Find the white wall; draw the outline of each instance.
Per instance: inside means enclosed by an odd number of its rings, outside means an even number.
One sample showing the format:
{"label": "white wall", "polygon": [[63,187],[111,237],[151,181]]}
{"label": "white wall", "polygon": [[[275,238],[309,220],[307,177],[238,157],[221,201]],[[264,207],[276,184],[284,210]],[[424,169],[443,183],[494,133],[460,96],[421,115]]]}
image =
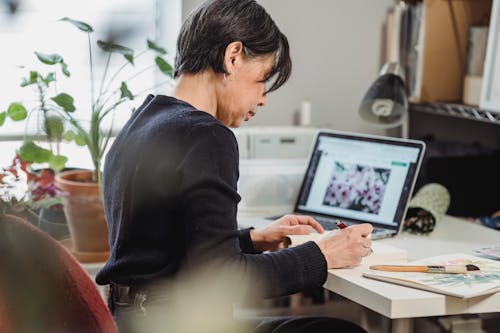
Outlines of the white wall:
{"label": "white wall", "polygon": [[[271,15],[290,42],[294,68],[292,77],[286,85],[269,96],[268,105],[252,120],[251,125],[289,125],[293,123],[294,112],[299,108],[303,98],[310,98],[312,102],[312,125],[338,129],[374,133],[382,133],[382,131],[362,122],[357,115],[358,106],[369,85],[376,77],[381,65],[383,26],[387,9],[395,0],[259,0]],[[187,15],[202,0],[183,0],[183,18]]]}

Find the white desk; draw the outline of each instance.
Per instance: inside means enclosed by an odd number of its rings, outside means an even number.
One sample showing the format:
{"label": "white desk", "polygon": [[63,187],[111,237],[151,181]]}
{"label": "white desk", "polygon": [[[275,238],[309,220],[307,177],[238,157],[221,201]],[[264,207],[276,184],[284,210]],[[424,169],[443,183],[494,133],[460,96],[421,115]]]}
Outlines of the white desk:
{"label": "white desk", "polygon": [[[500,312],[500,293],[466,300],[387,283],[361,277],[363,266],[352,269],[344,269],[330,270],[324,287],[328,289],[387,317],[392,319],[392,331],[400,333],[405,332],[412,332],[415,317],[440,316],[458,314]],[[375,241],[384,243],[407,250],[409,259],[413,260],[448,253],[460,253],[473,254],[473,250],[482,247],[500,244],[500,232],[463,220],[446,216],[429,236],[403,233],[393,238]]]}

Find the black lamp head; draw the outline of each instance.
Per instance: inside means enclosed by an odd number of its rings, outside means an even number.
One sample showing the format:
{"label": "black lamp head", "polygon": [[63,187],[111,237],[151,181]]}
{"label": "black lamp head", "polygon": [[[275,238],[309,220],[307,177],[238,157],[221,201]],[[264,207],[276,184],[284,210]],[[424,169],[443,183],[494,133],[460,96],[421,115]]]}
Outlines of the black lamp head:
{"label": "black lamp head", "polygon": [[21,0],[3,0],[3,1],[7,6],[9,13],[9,14],[13,15],[16,14],[17,11],[19,6],[19,1]]}
{"label": "black lamp head", "polygon": [[367,122],[386,128],[395,127],[402,124],[407,113],[408,105],[404,74],[401,66],[397,63],[389,63],[384,65],[376,81],[372,84],[362,100],[359,110],[360,117]]}

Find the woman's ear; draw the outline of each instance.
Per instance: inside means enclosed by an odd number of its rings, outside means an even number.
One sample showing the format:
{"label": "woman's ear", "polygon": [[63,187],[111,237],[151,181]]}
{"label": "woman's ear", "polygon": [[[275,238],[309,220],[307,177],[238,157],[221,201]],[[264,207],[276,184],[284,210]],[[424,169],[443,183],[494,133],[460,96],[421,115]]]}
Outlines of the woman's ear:
{"label": "woman's ear", "polygon": [[235,70],[238,66],[240,62],[243,58],[243,45],[241,41],[235,41],[237,42],[232,42],[226,47],[224,59],[224,67],[228,75],[234,75]]}

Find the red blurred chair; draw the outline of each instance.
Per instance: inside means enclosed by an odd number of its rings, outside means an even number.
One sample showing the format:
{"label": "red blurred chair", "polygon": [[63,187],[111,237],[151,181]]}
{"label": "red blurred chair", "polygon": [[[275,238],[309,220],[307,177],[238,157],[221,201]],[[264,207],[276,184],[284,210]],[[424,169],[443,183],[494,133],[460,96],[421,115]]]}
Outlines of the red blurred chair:
{"label": "red blurred chair", "polygon": [[55,240],[29,223],[17,217],[8,215],[0,215],[0,333],[14,332],[87,333],[116,333],[117,331],[113,318],[98,290],[88,274],[68,251]]}

